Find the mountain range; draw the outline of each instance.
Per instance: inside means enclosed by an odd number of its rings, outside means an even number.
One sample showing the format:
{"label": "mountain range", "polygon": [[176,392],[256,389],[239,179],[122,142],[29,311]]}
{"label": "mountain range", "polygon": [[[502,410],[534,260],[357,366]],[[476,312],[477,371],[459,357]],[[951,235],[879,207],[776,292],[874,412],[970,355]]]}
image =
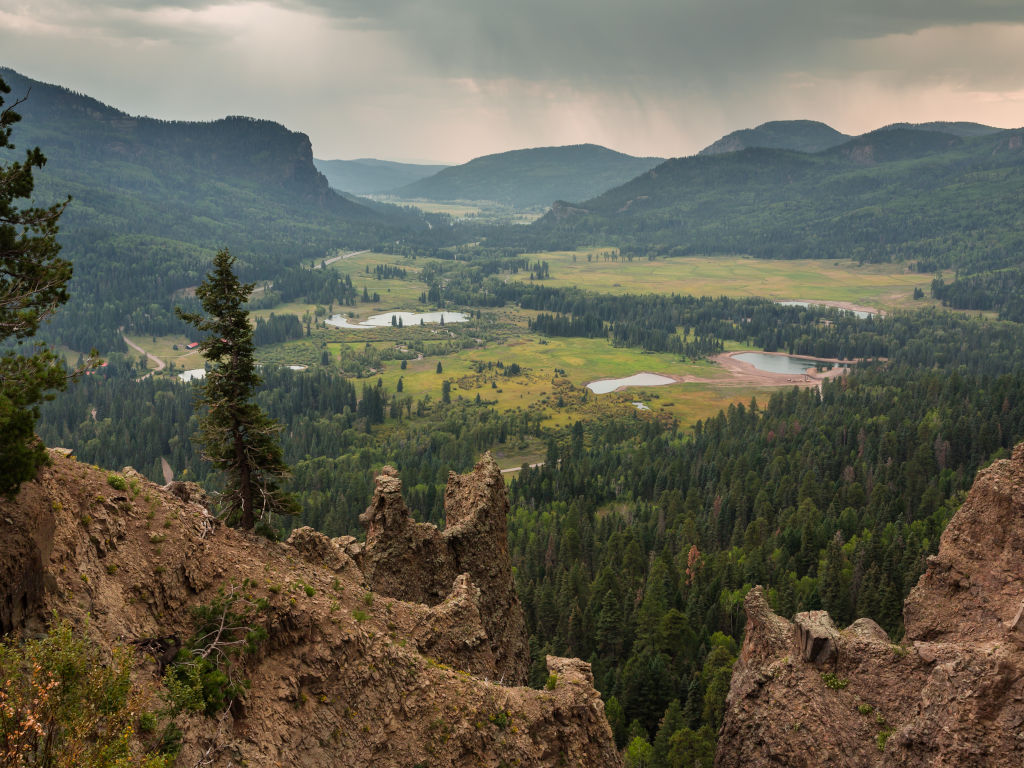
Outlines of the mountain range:
{"label": "mountain range", "polygon": [[[753,128],[734,131],[717,140],[700,151],[699,155],[715,155],[750,148],[762,148],[785,149],[810,153],[820,152],[851,140],[854,136],[842,133],[822,122],[810,120],[768,121]],[[898,123],[886,126],[882,130],[902,128],[938,132],[963,137],[981,136],[999,132],[998,128],[970,122],[939,122],[916,123]]]}
{"label": "mountain range", "polygon": [[[816,153],[760,147],[669,160],[620,186],[579,204],[562,203],[533,225],[534,245],[544,242],[540,232],[559,244],[614,244],[666,255],[740,253],[769,258],[853,258],[865,261],[915,260],[924,271],[947,266],[990,269],[1009,265],[1020,250],[1024,220],[1019,202],[1024,192],[1024,130],[1001,130],[942,123],[953,127],[947,131],[895,126],[854,137]],[[808,135],[801,123],[799,134]]]}

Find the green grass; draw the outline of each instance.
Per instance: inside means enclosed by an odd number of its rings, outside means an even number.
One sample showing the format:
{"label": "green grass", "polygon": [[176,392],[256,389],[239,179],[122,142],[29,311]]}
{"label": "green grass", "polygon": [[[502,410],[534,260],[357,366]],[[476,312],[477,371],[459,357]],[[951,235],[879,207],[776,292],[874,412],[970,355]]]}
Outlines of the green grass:
{"label": "green grass", "polygon": [[621,294],[630,293],[675,293],[697,295],[760,296],[772,299],[838,301],[887,309],[938,305],[933,299],[912,300],[913,288],[920,287],[928,296],[932,275],[907,272],[905,266],[896,264],[859,264],[845,260],[766,260],[735,256],[689,257],[648,260],[605,259],[603,255],[617,253],[614,248],[590,248],[572,252],[545,252],[525,255],[531,260],[544,260],[549,263],[552,277],[543,283],[549,286],[574,286],[603,293]]}
{"label": "green grass", "polygon": [[[754,395],[766,400],[771,389],[730,386],[726,372],[709,361],[682,361],[673,355],[645,353],[639,349],[615,347],[603,339],[549,338],[527,333],[506,343],[461,351],[445,356],[408,361],[406,370],[401,370],[399,361],[388,361],[381,375],[387,390],[395,392],[399,376],[403,381],[403,395],[419,399],[428,393],[434,401],[441,399],[442,384],[446,379],[452,382],[451,397],[472,400],[479,394],[482,401],[491,402],[500,410],[545,409],[551,425],[567,424],[576,419],[614,410],[627,413],[634,409],[633,401],[646,402],[655,414],[666,413],[688,423],[713,415],[733,402],[747,401]],[[658,387],[632,388],[623,392],[595,395],[587,390],[586,403],[582,402],[583,387],[594,379],[626,376],[643,371],[719,379],[722,383],[683,383]],[[516,363],[525,371],[517,376],[506,376],[496,367],[476,374],[473,363],[498,363]],[[503,467],[517,466],[527,459],[540,460],[543,450],[528,450],[499,462]],[[577,388],[572,396],[564,387],[567,381]],[[443,373],[435,373],[438,361],[442,363]],[[565,372],[565,378],[556,376],[556,368]],[[564,405],[557,405],[560,395]]]}
{"label": "green grass", "polygon": [[[184,335],[146,336],[130,335],[129,339],[149,353],[155,355],[169,365],[173,362],[177,370],[203,367],[203,359],[198,350],[187,350],[184,346],[193,340]],[[140,353],[130,348],[128,354],[133,357],[137,357]],[[152,369],[156,367],[154,363],[147,359],[147,367]],[[173,349],[176,344],[178,349]]]}
{"label": "green grass", "polygon": [[441,202],[420,199],[404,200],[393,198],[384,198],[387,202],[398,205],[415,207],[424,212],[446,214],[457,220],[462,219],[472,219],[482,223],[510,223],[527,224],[541,217],[546,210],[541,209],[525,211],[487,201],[467,201]]}
{"label": "green grass", "polygon": [[[371,295],[376,291],[381,297],[381,302],[369,304],[362,304],[354,309],[361,320],[370,315],[389,310],[403,310],[414,311],[419,305],[419,296],[429,287],[418,279],[418,273],[429,260],[424,258],[415,260],[401,256],[369,252],[332,262],[327,268],[351,276],[354,286],[361,295],[364,285]],[[373,268],[379,265],[389,265],[403,268],[407,273],[407,279],[376,279],[373,274]],[[365,272],[368,266],[371,273]],[[380,307],[372,311],[371,307]]]}

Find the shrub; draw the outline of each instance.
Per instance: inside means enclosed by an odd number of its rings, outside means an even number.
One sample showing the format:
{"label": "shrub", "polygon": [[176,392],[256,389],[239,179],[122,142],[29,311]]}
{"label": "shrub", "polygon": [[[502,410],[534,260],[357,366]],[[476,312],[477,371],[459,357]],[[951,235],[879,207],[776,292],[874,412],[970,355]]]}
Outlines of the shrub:
{"label": "shrub", "polygon": [[249,681],[244,677],[241,659],[256,652],[268,635],[259,618],[267,606],[266,600],[255,596],[252,591],[253,583],[245,579],[241,584],[232,583],[228,588],[221,587],[216,598],[210,603],[192,609],[198,631],[185,645],[163,676],[172,715],[183,710],[202,711],[209,715],[223,711],[248,688]]}
{"label": "shrub", "polygon": [[826,687],[835,690],[840,690],[845,689],[848,685],[848,681],[837,677],[833,672],[826,672],[821,674],[822,680]]}
{"label": "shrub", "polygon": [[555,689],[557,685],[558,678],[557,674],[551,674],[548,678],[545,685],[545,689],[550,691]]}
{"label": "shrub", "polygon": [[118,474],[109,474],[107,477],[107,481],[110,486],[116,490],[123,491],[128,491],[128,484],[125,478]]}
{"label": "shrub", "polygon": [[14,768],[49,766],[56,768],[112,768],[116,766],[159,766],[164,764],[158,755],[142,755],[132,743],[133,723],[142,718],[130,693],[133,658],[130,649],[115,648],[111,658],[67,623],[55,621],[46,638],[21,642],[0,641],[0,760],[0,764]]}
{"label": "shrub", "polygon": [[504,730],[511,724],[511,716],[505,709],[492,714],[489,719],[491,723],[495,724],[500,730]]}

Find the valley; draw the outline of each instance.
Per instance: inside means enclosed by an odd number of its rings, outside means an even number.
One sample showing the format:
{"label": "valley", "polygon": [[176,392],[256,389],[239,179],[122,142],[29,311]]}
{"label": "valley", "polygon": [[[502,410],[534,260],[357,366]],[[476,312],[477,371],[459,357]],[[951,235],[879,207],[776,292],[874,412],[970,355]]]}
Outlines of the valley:
{"label": "valley", "polygon": [[[496,765],[503,747],[530,765],[589,764],[684,768],[751,759],[719,734],[766,733],[788,749],[804,727],[752,725],[735,695],[763,659],[818,686],[825,702],[846,684],[791,660],[772,628],[817,624],[835,647],[850,645],[913,670],[919,690],[936,651],[905,641],[930,637],[903,614],[910,590],[935,578],[939,544],[978,475],[1019,475],[1024,427],[1024,292],[1020,264],[1022,131],[960,122],[903,123],[852,136],[815,121],[775,121],[728,134],[698,154],[664,160],[583,144],[497,152],[457,165],[315,160],[309,136],[268,120],[166,121],[140,117],[3,69],[0,75],[35,95],[23,105],[25,139],[53,156],[19,200],[73,200],[44,245],[68,259],[67,290],[37,334],[60,353],[35,391],[5,373],[31,364],[20,337],[0,339],[0,462],[41,470],[4,514],[14,597],[0,605],[3,626],[45,630],[44,606],[60,608],[78,628],[98,605],[101,629],[150,647],[204,637],[203,616],[257,623],[235,627],[246,653],[195,663],[206,681],[143,657],[149,693],[167,698],[189,686],[198,700],[174,722],[134,737],[165,768],[181,753],[226,768],[235,753],[312,765],[356,756],[379,765],[457,765],[462,747]],[[238,529],[213,517],[230,505],[235,479],[212,464],[210,411],[239,404],[268,456],[285,468],[262,498],[292,501]],[[853,751],[869,763],[915,743],[908,715],[879,698],[884,713],[834,716],[870,742]],[[207,375],[201,347],[242,370],[244,395],[197,401],[227,374]],[[213,255],[233,271],[220,297],[232,323],[204,325]],[[59,564],[32,550],[38,518],[59,525]],[[244,568],[244,584],[220,567],[219,551]],[[857,680],[850,687],[866,700],[875,693]],[[111,654],[113,639],[91,634]],[[86,366],[91,347],[104,361]]]}

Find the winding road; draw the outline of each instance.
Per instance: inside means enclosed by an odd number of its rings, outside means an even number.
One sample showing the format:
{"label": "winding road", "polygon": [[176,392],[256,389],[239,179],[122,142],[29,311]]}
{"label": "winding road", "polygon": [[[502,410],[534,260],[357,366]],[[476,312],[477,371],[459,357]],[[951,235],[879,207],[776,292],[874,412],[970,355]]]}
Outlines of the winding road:
{"label": "winding road", "polygon": [[130,340],[126,335],[122,334],[122,338],[129,347],[138,352],[145,355],[149,360],[153,361],[156,366],[156,370],[148,373],[138,379],[140,381],[146,378],[156,372],[162,371],[166,366],[165,361],[148,352]]}

